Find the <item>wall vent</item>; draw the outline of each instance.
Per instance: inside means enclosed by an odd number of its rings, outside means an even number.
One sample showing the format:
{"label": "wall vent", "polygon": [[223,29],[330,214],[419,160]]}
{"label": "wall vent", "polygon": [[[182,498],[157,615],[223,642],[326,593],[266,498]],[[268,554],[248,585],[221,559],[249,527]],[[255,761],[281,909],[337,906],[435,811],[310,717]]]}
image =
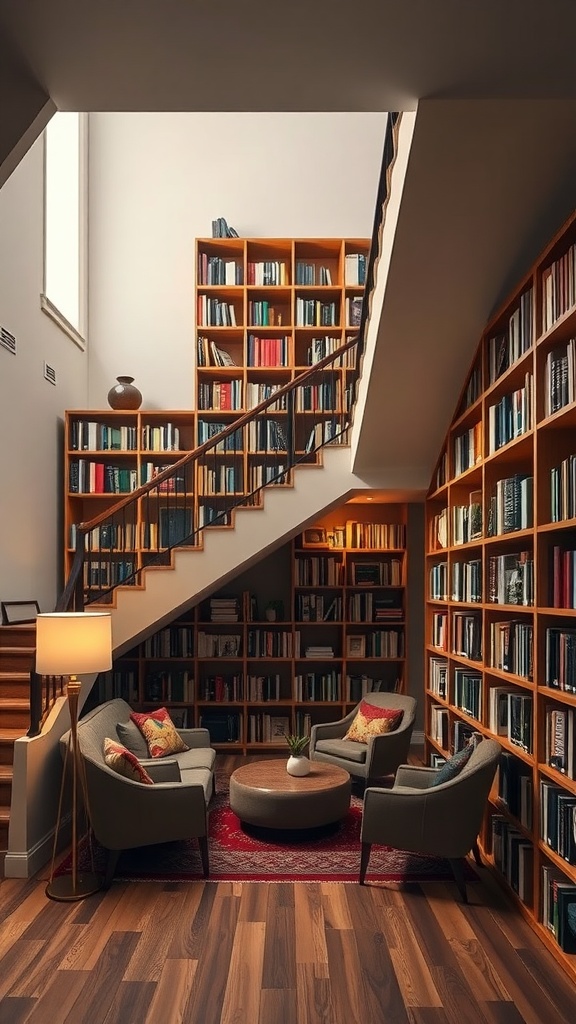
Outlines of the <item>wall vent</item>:
{"label": "wall vent", "polygon": [[44,361],[44,378],[49,382],[55,386],[56,384],[56,370]]}
{"label": "wall vent", "polygon": [[16,337],[3,327],[0,327],[0,345],[15,355],[16,353]]}

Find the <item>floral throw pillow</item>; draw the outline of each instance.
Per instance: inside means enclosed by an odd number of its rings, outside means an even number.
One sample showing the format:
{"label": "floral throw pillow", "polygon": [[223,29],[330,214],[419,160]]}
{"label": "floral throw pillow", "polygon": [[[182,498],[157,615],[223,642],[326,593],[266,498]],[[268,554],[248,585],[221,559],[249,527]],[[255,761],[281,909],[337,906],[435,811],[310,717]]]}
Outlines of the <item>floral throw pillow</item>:
{"label": "floral throw pillow", "polygon": [[141,713],[133,712],[130,717],[138,727],[146,740],[150,757],[162,757],[185,751],[189,749],[178,733],[166,708],[164,707],[149,713]]}
{"label": "floral throw pillow", "polygon": [[106,764],[119,774],[131,780],[149,785],[153,784],[153,780],[135,755],[117,741],[111,738],[105,738],[103,746],[104,758]]}
{"label": "floral throw pillow", "polygon": [[388,733],[395,730],[400,724],[403,714],[403,709],[379,707],[362,700],[355,716],[348,730],[343,739],[363,743],[367,743],[371,737]]}

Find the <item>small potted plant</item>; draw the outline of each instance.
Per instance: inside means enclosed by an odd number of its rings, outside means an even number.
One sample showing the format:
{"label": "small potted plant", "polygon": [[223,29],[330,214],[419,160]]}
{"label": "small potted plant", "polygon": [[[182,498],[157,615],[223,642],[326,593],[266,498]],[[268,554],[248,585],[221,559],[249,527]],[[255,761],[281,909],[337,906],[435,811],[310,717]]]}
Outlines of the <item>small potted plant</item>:
{"label": "small potted plant", "polygon": [[283,619],[283,602],[276,600],[270,600],[265,610],[265,617],[267,621],[275,621]]}
{"label": "small potted plant", "polygon": [[309,774],[311,767],[309,758],[303,752],[307,746],[309,741],[309,737],[292,734],[286,734],[285,737],[290,753],[287,763],[287,772],[293,776],[300,777]]}

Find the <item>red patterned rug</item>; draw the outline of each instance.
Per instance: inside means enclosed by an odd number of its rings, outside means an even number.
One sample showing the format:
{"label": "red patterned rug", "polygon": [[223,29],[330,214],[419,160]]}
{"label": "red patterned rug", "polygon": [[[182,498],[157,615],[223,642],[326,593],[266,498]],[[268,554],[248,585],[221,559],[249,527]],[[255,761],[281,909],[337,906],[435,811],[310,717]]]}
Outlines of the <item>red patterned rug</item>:
{"label": "red patterned rug", "polygon": [[[295,882],[358,882],[362,799],[353,795],[348,816],[335,826],[316,831],[283,833],[244,828],[229,807],[227,777],[218,772],[218,792],[210,812],[209,847],[211,881]],[[198,845],[195,840],[186,840],[125,851],[121,856],[115,874],[116,880],[147,879],[166,881],[203,879]],[[415,882],[452,879],[448,863],[442,860],[373,845],[366,878],[368,882]],[[103,872],[105,863],[104,850],[95,846],[95,868]],[[80,868],[88,869],[89,854],[83,851]],[[466,876],[472,881],[478,878],[470,867]],[[70,870],[68,858],[57,873]]]}

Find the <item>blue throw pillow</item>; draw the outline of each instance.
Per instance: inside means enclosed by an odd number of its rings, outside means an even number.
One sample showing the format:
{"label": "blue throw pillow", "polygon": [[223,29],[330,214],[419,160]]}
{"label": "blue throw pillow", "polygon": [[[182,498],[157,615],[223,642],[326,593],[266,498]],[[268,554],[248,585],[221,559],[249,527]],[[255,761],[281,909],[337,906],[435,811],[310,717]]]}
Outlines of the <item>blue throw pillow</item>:
{"label": "blue throw pillow", "polygon": [[474,748],[470,742],[469,744],[456,753],[440,768],[431,786],[436,786],[454,779],[461,771],[467,763],[471,756]]}

